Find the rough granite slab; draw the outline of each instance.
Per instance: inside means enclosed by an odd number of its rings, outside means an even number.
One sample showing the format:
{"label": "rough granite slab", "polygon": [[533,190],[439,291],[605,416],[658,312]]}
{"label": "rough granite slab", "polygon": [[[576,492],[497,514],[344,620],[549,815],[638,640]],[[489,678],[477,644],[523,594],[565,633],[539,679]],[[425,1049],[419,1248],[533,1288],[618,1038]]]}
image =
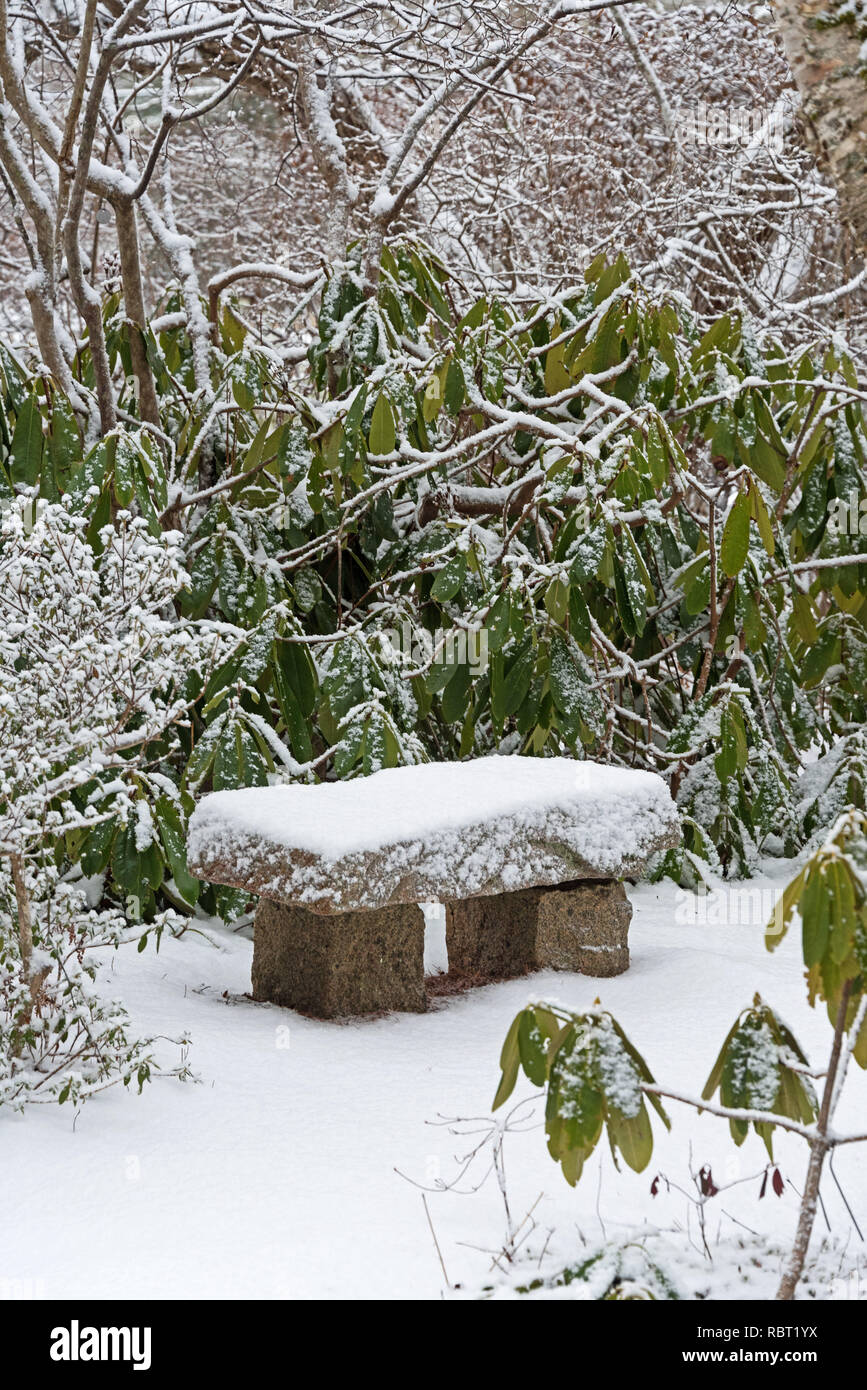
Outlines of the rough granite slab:
{"label": "rough granite slab", "polygon": [[641,874],[651,854],[679,843],[678,814],[665,782],[654,773],[610,767],[587,761],[494,756],[461,763],[430,763],[381,771],[366,778],[312,785],[297,784],[212,793],[200,802],[189,822],[188,858],[191,871],[206,880],[242,888],[278,902],[303,905],[319,914],[376,908],[390,904],[456,900],[584,879],[614,879]]}

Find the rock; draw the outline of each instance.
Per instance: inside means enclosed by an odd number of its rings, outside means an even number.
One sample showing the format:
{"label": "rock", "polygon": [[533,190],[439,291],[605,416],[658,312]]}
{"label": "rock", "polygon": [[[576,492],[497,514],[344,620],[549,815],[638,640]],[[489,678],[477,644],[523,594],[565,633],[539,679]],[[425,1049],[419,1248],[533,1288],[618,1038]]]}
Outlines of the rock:
{"label": "rock", "polygon": [[418,902],[446,902],[450,971],[482,980],[548,967],[602,976],[616,974],[628,967],[627,931],[631,912],[620,878],[640,874],[651,855],[679,842],[678,813],[664,782],[654,774],[559,758],[490,757],[466,763],[431,764],[395,769],[341,783],[281,786],[216,793],[202,800],[190,821],[188,864],[198,876],[260,895],[254,933],[253,996],[321,1017],[426,1008],[423,975],[424,920]]}
{"label": "rock", "polygon": [[625,972],[629,965],[628,931],[632,910],[621,882],[577,882],[550,888],[535,888],[499,896],[481,897],[446,904],[446,929],[449,971],[472,977],[504,978],[543,968],[571,971],[600,978]]}
{"label": "rock", "polygon": [[679,843],[678,813],[665,784],[656,774],[558,758],[489,757],[465,763],[427,764],[383,771],[366,778],[328,784],[280,786],[216,793],[203,799],[190,821],[188,858],[191,871],[210,881],[236,886],[285,904],[303,905],[319,915],[376,909],[392,904],[460,900],[579,880],[608,880],[641,874],[651,854]]}
{"label": "rock", "polygon": [[328,916],[314,914],[302,907],[282,905],[264,898],[259,903],[254,925],[253,998],[276,1003],[322,1019],[390,1010],[422,1012],[426,1007],[423,972],[424,916],[419,907],[404,905]]}
{"label": "rock", "polygon": [[535,959],[537,967],[571,971],[591,976],[606,977],[623,973],[629,966],[628,931],[633,911],[623,885],[619,882],[565,884],[556,889],[542,891],[536,923]]}
{"label": "rock", "polygon": [[506,978],[523,974],[535,968],[535,944],[539,899],[544,890],[536,887],[521,891],[497,895],[475,897],[446,903],[446,939],[449,973],[479,979]]}

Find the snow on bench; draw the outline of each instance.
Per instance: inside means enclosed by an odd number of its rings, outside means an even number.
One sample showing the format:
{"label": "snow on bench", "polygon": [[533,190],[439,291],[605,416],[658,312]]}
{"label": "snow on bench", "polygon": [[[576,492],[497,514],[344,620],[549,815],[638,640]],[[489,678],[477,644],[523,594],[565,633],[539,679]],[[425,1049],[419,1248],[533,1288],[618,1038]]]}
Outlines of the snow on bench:
{"label": "snow on bench", "polygon": [[204,798],[190,819],[189,850],[192,867],[200,876],[324,914],[501,893],[576,879],[611,879],[640,873],[650,855],[677,830],[677,814],[665,783],[655,774],[557,758],[489,757],[461,763],[429,763],[381,771],[363,779],[313,785],[291,785],[218,792]]}
{"label": "snow on bench", "polygon": [[322,1016],[424,1006],[423,917],[416,904],[433,900],[446,903],[450,970],[480,979],[511,975],[542,965],[600,974],[618,973],[628,965],[626,933],[631,912],[620,879],[640,875],[652,854],[678,842],[677,812],[664,781],[654,774],[559,758],[489,757],[462,763],[431,763],[393,769],[350,781],[217,792],[204,798],[189,821],[189,867],[200,877],[258,894],[253,971],[253,995]]}

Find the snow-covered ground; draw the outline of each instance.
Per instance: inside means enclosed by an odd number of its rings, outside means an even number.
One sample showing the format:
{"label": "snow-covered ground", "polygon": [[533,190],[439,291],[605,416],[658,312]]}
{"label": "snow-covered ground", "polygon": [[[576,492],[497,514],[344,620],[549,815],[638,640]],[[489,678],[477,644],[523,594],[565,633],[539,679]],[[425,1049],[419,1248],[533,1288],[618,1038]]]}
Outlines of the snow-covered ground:
{"label": "snow-covered ground", "polygon": [[[503,1201],[491,1177],[474,1193],[490,1162],[486,1147],[454,1191],[428,1192],[429,1225],[421,1189],[456,1177],[455,1159],[478,1143],[496,1086],[500,1046],[512,1016],[532,995],[580,1008],[598,999],[620,1020],[662,1084],[698,1094],[734,1017],[758,989],[794,1029],[815,1066],[823,1065],[831,1037],[826,1015],[807,1006],[796,938],[769,956],[759,921],[791,868],[772,864],[771,875],[733,888],[723,902],[733,923],[718,922],[720,904],[710,900],[707,921],[690,921],[695,905],[670,884],[633,888],[632,966],[624,976],[607,981],[549,972],[438,1000],[426,1015],[401,1015],[343,1024],[317,1022],[247,999],[252,945],[245,935],[221,930],[164,941],[159,954],[120,950],[105,978],[125,1000],[141,1032],[192,1035],[190,1062],[201,1084],[158,1079],[138,1098],[115,1088],[87,1104],[77,1118],[65,1107],[33,1107],[25,1116],[0,1116],[0,1174],[16,1208],[0,1229],[0,1297],[424,1298],[473,1296],[492,1284],[496,1296],[587,1259],[600,1245],[627,1242],[625,1274],[647,1284],[659,1265],[685,1298],[771,1298],[794,1220],[807,1154],[800,1140],[778,1136],[776,1154],[787,1184],[783,1197],[758,1197],[766,1151],[753,1134],[738,1151],[724,1121],[670,1104],[674,1132],[667,1136],[654,1119],[657,1143],[650,1167],[642,1174],[615,1171],[604,1139],[575,1191],[548,1157],[540,1126],[505,1138],[509,1203],[516,1223],[531,1209],[534,1223],[515,1266],[501,1273],[492,1260],[504,1240]],[[830,1174],[822,1190],[831,1232],[819,1216],[804,1297],[867,1297],[867,1256]],[[716,1185],[747,1178],[707,1205],[710,1260],[702,1253],[693,1205],[663,1180],[654,1199],[649,1188],[656,1173],[688,1192],[691,1167],[711,1166]],[[854,1145],[837,1153],[835,1172],[858,1221],[867,1229],[867,1166]],[[853,1067],[836,1127],[864,1126],[867,1076]],[[429,967],[444,964],[442,920],[429,921]],[[592,1280],[532,1296],[591,1297],[602,1277]],[[440,1117],[480,1118],[473,1136],[457,1137]]]}

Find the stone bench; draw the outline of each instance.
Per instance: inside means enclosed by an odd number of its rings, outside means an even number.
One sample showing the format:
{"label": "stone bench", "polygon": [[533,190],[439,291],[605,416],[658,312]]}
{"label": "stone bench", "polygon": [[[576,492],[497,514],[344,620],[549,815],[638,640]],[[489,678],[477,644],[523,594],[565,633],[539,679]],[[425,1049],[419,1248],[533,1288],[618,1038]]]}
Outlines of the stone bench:
{"label": "stone bench", "polygon": [[423,970],[424,918],[419,902],[445,903],[449,971],[479,979],[505,977],[547,967],[603,976],[628,968],[627,928],[632,913],[621,880],[642,873],[650,854],[678,843],[678,815],[665,783],[656,775],[563,758],[486,757],[475,761],[396,768],[349,781],[216,792],[202,799],[189,822],[188,867],[201,878],[260,895],[254,929],[253,996],[321,1017],[426,1008]]}

